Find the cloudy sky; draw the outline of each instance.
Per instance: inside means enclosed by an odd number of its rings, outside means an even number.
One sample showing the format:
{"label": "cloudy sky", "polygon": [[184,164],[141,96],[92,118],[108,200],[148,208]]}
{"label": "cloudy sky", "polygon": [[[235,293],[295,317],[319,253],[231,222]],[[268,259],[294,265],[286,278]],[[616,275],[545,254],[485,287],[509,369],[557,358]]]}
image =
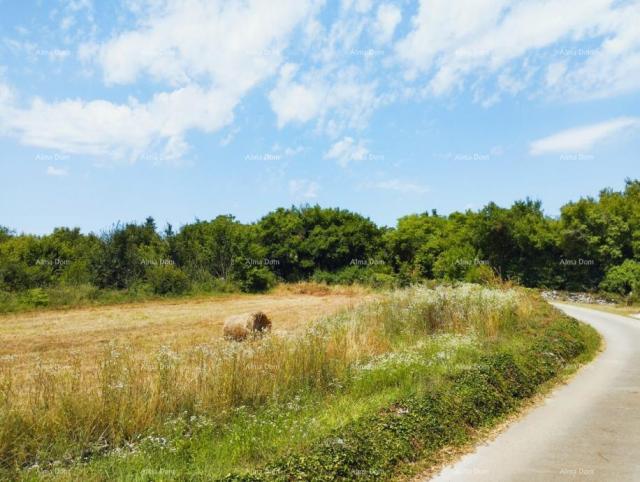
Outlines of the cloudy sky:
{"label": "cloudy sky", "polygon": [[555,215],[562,203],[605,187],[622,188],[625,177],[640,178],[640,0],[605,0],[252,0],[0,0],[0,224],[21,231],[44,233],[59,225],[78,226],[87,231],[104,229],[116,221],[142,220],[148,215],[175,225],[228,212],[250,222],[276,207],[309,202],[355,210],[391,226],[400,215],[435,209],[442,213],[478,208],[492,200],[504,205],[528,196],[542,200],[548,213]]}

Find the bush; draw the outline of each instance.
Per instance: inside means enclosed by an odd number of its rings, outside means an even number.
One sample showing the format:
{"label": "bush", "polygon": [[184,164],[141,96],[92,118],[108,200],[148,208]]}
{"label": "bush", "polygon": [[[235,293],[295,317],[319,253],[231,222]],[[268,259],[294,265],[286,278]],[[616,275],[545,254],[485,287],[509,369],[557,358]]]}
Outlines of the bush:
{"label": "bush", "polygon": [[394,275],[385,273],[378,273],[373,273],[373,274],[369,282],[370,285],[375,288],[389,288],[399,286],[399,282]]}
{"label": "bush", "polygon": [[205,282],[191,282],[191,292],[197,294],[220,293],[236,293],[241,291],[241,287],[235,282],[219,278],[213,278]]}
{"label": "bush", "polygon": [[350,266],[336,272],[316,271],[311,279],[317,283],[346,285],[361,284],[379,288],[386,287],[395,287],[398,283],[396,277],[392,274],[384,271],[380,268],[365,267],[359,266]]}
{"label": "bush", "polygon": [[625,262],[610,269],[606,274],[605,279],[601,282],[600,287],[602,290],[623,295],[627,295],[640,292],[640,263],[630,260],[626,260]]}
{"label": "bush", "polygon": [[36,307],[47,306],[49,303],[49,297],[45,290],[41,288],[35,288],[27,290],[24,294],[24,302],[30,306]]}
{"label": "bush", "polygon": [[78,260],[80,261],[75,261],[69,265],[60,277],[60,282],[63,284],[77,286],[90,284],[92,279],[89,264],[86,260]]}
{"label": "bush", "polygon": [[244,274],[244,278],[241,283],[242,291],[253,293],[266,291],[276,285],[276,276],[268,269],[264,267],[254,267],[247,270]]}
{"label": "bush", "polygon": [[91,302],[99,299],[107,290],[102,290],[88,283],[84,283],[82,284],[64,285],[55,286],[48,288],[46,292],[49,297],[49,306],[77,306],[87,302]]}
{"label": "bush", "polygon": [[441,253],[436,260],[433,267],[434,276],[439,279],[452,280],[462,280],[471,268],[479,265],[476,251],[471,246],[454,246]]}
{"label": "bush", "polygon": [[189,289],[190,283],[186,274],[180,269],[172,265],[164,265],[160,266],[154,267],[147,271],[147,278],[154,293],[162,295],[171,294],[180,294],[185,292]]}
{"label": "bush", "polygon": [[13,293],[2,289],[0,289],[0,313],[6,313],[17,310],[21,306],[17,296]]}
{"label": "bush", "polygon": [[473,267],[466,273],[465,277],[465,281],[489,286],[496,286],[500,285],[501,281],[500,277],[496,273],[490,266],[484,264],[480,264]]}

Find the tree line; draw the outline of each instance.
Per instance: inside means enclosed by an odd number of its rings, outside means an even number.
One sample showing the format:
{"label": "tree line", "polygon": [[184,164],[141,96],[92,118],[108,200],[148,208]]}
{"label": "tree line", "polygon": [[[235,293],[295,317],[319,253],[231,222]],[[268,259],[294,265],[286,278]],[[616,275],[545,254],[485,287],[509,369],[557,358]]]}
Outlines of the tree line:
{"label": "tree line", "polygon": [[378,226],[369,219],[349,210],[307,206],[275,209],[253,224],[243,224],[230,215],[221,215],[211,220],[197,220],[175,230],[170,224],[160,231],[151,217],[142,223],[119,223],[103,233],[84,234],[77,228],[58,227],[50,234],[42,236],[15,233],[0,226],[0,293],[16,293],[59,286],[91,286],[97,289],[128,290],[140,289],[159,294],[183,293],[191,290],[214,291],[235,289],[251,292],[266,290],[279,281],[313,280],[330,283],[366,283],[374,285],[405,285],[425,279],[481,281],[493,275],[512,280],[526,286],[573,290],[603,290],[627,295],[636,292],[640,282],[640,180],[627,180],[623,191],[602,190],[597,198],[586,197],[562,206],[559,218],[546,216],[540,202],[528,199],[516,202],[507,208],[491,203],[477,211],[456,212],[446,216],[433,211],[401,217],[394,228]]}

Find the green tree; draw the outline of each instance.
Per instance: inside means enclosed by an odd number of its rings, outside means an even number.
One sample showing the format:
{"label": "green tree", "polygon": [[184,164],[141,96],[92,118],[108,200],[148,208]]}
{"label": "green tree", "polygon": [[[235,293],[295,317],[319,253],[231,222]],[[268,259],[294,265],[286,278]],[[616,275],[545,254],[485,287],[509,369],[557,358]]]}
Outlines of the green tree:
{"label": "green tree", "polygon": [[343,209],[328,209],[317,206],[305,206],[300,208],[294,207],[288,209],[280,208],[266,215],[258,223],[259,242],[265,249],[266,258],[276,261],[272,269],[283,279],[291,281],[309,278],[316,270],[332,272],[359,262],[367,263],[371,260],[382,255],[382,238],[383,230],[379,228],[369,219]]}
{"label": "green tree", "polygon": [[527,286],[557,285],[558,281],[554,276],[559,260],[554,221],[544,215],[540,201],[527,200],[515,202],[509,209],[499,207],[494,203],[490,203],[473,217],[472,236],[472,245],[479,251],[479,256],[503,277],[521,282]]}
{"label": "green tree", "polygon": [[425,277],[429,278],[434,276],[433,268],[437,258],[447,247],[447,227],[449,220],[443,217],[426,213],[405,216],[399,219],[396,228],[384,233],[384,244],[391,264],[395,271],[401,274],[403,278],[414,279]]}
{"label": "green tree", "polygon": [[610,268],[599,287],[605,291],[626,295],[633,293],[638,294],[640,290],[640,263],[632,260],[627,260],[620,265]]}
{"label": "green tree", "polygon": [[147,269],[158,265],[167,259],[168,253],[167,245],[157,232],[153,218],[147,218],[146,222],[140,225],[133,223],[123,224],[117,224],[109,231],[103,234],[101,238],[101,246],[92,262],[92,267],[95,274],[95,279],[98,286],[121,289],[130,287],[137,282],[144,281]]}
{"label": "green tree", "polygon": [[173,253],[178,265],[182,266],[191,277],[201,281],[210,278],[241,282],[246,278],[249,268],[259,266],[264,262],[264,251],[257,242],[256,228],[251,225],[244,225],[230,215],[217,216],[213,221],[199,221],[183,227],[173,240]]}

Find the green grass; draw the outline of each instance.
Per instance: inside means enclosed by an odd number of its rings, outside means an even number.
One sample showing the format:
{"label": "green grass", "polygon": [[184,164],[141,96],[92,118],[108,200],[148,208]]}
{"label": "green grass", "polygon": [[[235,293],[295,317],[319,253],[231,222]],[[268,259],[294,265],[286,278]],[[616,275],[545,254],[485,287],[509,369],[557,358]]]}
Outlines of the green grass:
{"label": "green grass", "polygon": [[[301,362],[303,371],[313,378],[299,378],[295,384],[278,377],[273,381],[281,390],[255,403],[256,398],[247,396],[209,411],[202,409],[176,410],[161,417],[162,422],[98,451],[77,452],[66,460],[59,450],[35,460],[24,459],[27,469],[9,469],[8,476],[23,480],[233,480],[260,481],[283,480],[387,480],[397,475],[412,462],[434,456],[442,447],[467,443],[482,428],[492,425],[513,411],[549,381],[594,355],[600,339],[593,330],[565,317],[546,304],[521,291],[480,289],[464,286],[458,289],[401,291],[349,318],[337,318],[324,325],[319,337],[312,340],[317,352]],[[315,380],[320,373],[325,382]]]}
{"label": "green grass", "polygon": [[162,295],[154,294],[149,285],[140,284],[129,289],[118,290],[114,289],[101,289],[89,284],[76,285],[70,286],[62,285],[43,288],[36,288],[19,292],[0,291],[0,313],[14,313],[58,309],[81,308],[81,307],[111,305],[169,299],[185,299],[203,296],[208,296],[239,292],[239,288],[233,284],[220,282],[216,284],[194,285],[186,293]]}

